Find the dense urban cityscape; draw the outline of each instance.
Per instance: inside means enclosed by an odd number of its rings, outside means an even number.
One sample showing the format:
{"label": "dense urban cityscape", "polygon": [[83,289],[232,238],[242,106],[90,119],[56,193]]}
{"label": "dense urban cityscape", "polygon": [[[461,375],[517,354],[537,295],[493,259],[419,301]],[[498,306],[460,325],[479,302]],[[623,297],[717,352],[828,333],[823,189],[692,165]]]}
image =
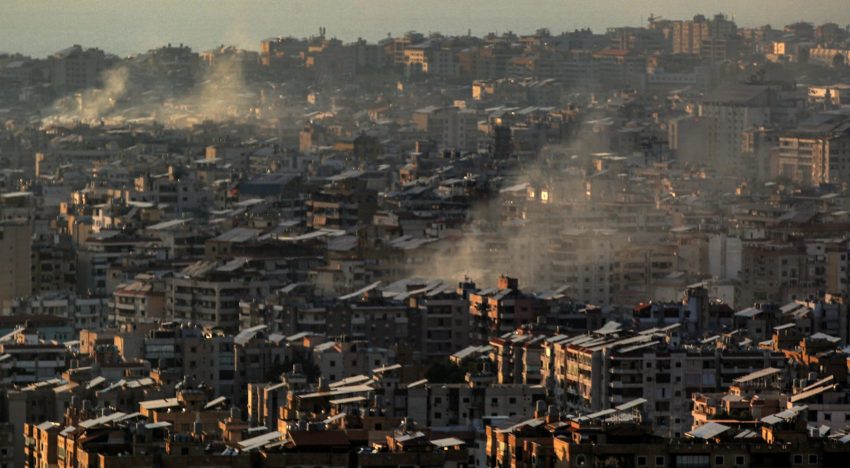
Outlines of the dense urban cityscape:
{"label": "dense urban cityscape", "polygon": [[250,50],[224,44],[201,52],[179,42],[127,56],[111,55],[106,44],[72,45],[45,57],[0,53],[0,452],[0,468],[264,467],[842,467],[850,460],[850,29],[837,24],[738,25],[730,14],[701,14],[688,18],[647,17],[642,27],[456,35],[410,32],[376,41],[338,39],[322,26],[309,38],[273,37]]}

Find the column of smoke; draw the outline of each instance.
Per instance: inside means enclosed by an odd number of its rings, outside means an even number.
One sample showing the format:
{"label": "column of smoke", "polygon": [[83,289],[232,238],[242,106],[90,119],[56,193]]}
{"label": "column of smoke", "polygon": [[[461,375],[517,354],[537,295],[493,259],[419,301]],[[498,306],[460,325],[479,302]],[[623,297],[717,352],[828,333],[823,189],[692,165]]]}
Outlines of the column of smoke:
{"label": "column of smoke", "polygon": [[[561,232],[571,227],[571,218],[564,211],[564,204],[574,200],[574,195],[567,195],[570,199],[555,200],[550,204],[541,204],[538,199],[530,203],[523,219],[504,220],[502,216],[504,206],[526,198],[526,190],[516,194],[501,193],[490,199],[479,203],[470,210],[463,235],[459,240],[442,242],[443,246],[431,260],[412,273],[416,276],[458,281],[468,276],[482,287],[494,286],[497,277],[501,274],[519,278],[521,289],[540,290],[561,286],[563,280],[550,274],[551,241],[559,238]],[[592,147],[586,138],[588,129],[582,125],[582,131],[565,144],[544,147],[535,158],[520,163],[521,173],[515,180],[506,181],[503,187],[527,182],[538,187],[543,184],[563,195],[585,191],[574,174],[568,174],[558,167],[566,162],[581,172],[587,159],[578,155],[588,155]]]}
{"label": "column of smoke", "polygon": [[199,118],[209,120],[226,120],[240,117],[240,111],[247,103],[251,99],[252,93],[246,85],[243,73],[242,63],[236,58],[228,56],[216,60],[210,70],[207,77],[197,88],[196,92],[182,103],[189,108],[193,109]]}
{"label": "column of smoke", "polygon": [[92,125],[105,124],[122,124],[132,121],[154,121],[168,127],[183,127],[207,120],[217,121],[236,120],[250,116],[250,110],[255,103],[255,95],[246,84],[243,73],[241,60],[224,54],[205,69],[197,83],[187,92],[178,94],[172,90],[164,78],[146,77],[134,79],[130,67],[122,65],[105,71],[101,78],[102,86],[60,98],[44,111],[43,125],[70,125],[81,123]]}
{"label": "column of smoke", "polygon": [[101,75],[102,87],[89,89],[59,99],[46,111],[48,115],[44,120],[49,123],[96,122],[108,117],[115,111],[118,101],[124,97],[127,91],[129,74],[128,67],[120,66],[106,71]]}

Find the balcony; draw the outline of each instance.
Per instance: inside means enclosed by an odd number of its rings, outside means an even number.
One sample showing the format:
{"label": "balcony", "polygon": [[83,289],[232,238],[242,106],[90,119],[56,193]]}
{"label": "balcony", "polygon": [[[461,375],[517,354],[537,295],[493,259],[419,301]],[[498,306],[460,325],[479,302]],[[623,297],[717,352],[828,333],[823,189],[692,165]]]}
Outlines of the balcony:
{"label": "balcony", "polygon": [[615,381],[609,383],[609,387],[618,389],[629,388],[642,388],[645,384],[642,382],[629,382]]}

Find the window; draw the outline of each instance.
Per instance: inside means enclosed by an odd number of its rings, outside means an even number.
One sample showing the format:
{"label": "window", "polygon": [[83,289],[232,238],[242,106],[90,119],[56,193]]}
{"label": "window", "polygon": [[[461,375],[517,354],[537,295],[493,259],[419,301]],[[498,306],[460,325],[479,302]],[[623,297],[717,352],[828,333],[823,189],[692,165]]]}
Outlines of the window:
{"label": "window", "polygon": [[723,465],[724,463],[724,458],[722,455],[718,455],[716,456],[715,457],[715,465]]}
{"label": "window", "polygon": [[663,456],[656,456],[655,462],[656,466],[664,466],[665,464],[665,457]]}
{"label": "window", "polygon": [[[704,468],[710,466],[710,455],[676,455],[674,463],[677,468]],[[660,458],[664,457],[657,457]]]}
{"label": "window", "polygon": [[638,456],[637,459],[637,466],[646,466],[647,464],[647,460],[645,456]]}
{"label": "window", "polygon": [[799,465],[803,463],[803,456],[800,454],[795,454],[793,457],[793,463]]}
{"label": "window", "polygon": [[817,464],[818,462],[818,455],[816,454],[810,454],[808,457],[808,463],[812,465]]}
{"label": "window", "polygon": [[735,460],[735,464],[739,466],[743,466],[745,463],[745,458],[746,457],[738,455],[740,456],[736,456]]}

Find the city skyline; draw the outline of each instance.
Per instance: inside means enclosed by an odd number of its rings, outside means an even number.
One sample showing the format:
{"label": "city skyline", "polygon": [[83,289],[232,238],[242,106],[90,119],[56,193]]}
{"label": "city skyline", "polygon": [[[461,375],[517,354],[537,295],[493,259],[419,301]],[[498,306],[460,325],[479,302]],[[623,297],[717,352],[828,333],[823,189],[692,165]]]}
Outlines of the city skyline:
{"label": "city skyline", "polygon": [[624,1],[449,2],[445,0],[257,1],[36,2],[0,8],[0,49],[39,51],[31,56],[0,54],[0,468],[254,467],[382,468],[387,466],[568,468],[607,467],[721,468],[770,467],[845,468],[850,449],[850,30],[846,0],[814,2]]}
{"label": "city skyline", "polygon": [[333,0],[321,0],[310,2],[291,0],[247,0],[232,2],[217,0],[189,0],[178,3],[162,0],[139,3],[120,1],[105,4],[92,0],[73,2],[52,2],[38,0],[5,6],[0,29],[0,51],[35,56],[47,56],[72,44],[98,47],[121,56],[139,53],[166,43],[183,43],[199,51],[222,45],[230,45],[254,50],[259,41],[268,37],[287,36],[304,37],[315,33],[324,26],[330,35],[348,42],[362,38],[372,41],[414,30],[425,33],[439,32],[447,35],[501,33],[512,31],[518,34],[529,34],[540,28],[548,28],[556,34],[586,27],[600,33],[609,27],[645,26],[650,15],[672,18],[689,18],[697,14],[712,15],[723,12],[742,26],[752,27],[769,24],[777,28],[798,20],[816,23],[835,22],[842,26],[850,23],[850,13],[842,0],[822,0],[809,5],[793,0],[735,2],[731,0],[716,0],[711,2],[654,0],[633,3],[610,0],[599,2],[564,0],[541,0],[530,10],[518,2],[499,0],[482,4],[436,0],[408,4],[407,0],[362,0],[340,3]]}

